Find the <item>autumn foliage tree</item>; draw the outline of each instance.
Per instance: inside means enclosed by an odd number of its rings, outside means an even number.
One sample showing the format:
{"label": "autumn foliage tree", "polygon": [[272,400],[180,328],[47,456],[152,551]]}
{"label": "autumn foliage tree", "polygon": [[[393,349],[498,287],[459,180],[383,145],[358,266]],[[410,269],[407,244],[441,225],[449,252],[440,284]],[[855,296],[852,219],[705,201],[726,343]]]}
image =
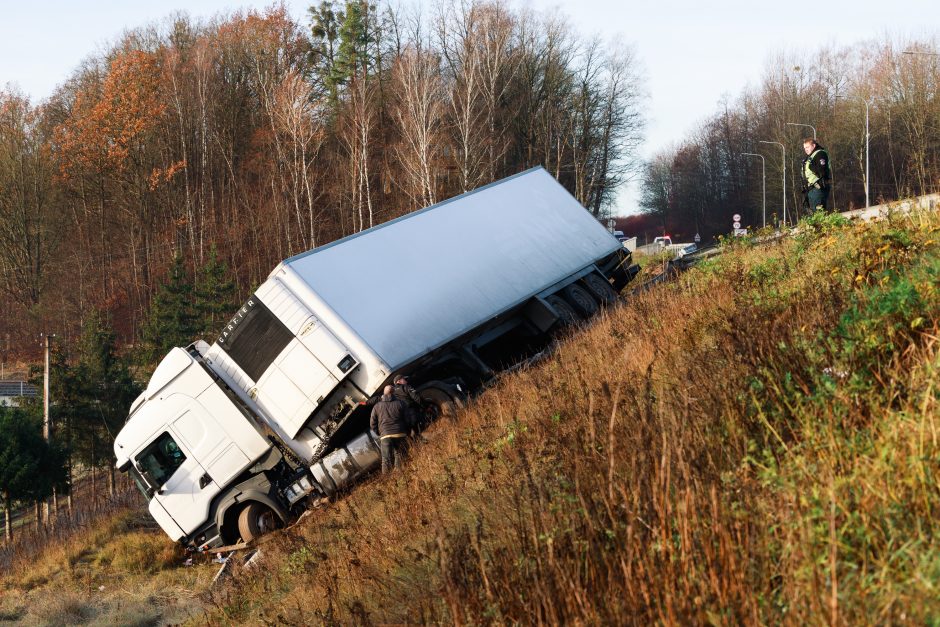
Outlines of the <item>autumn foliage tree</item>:
{"label": "autumn foliage tree", "polygon": [[[234,292],[224,300],[239,303],[279,260],[533,166],[543,165],[600,217],[636,165],[636,145],[642,126],[636,65],[630,53],[579,37],[563,20],[515,10],[497,0],[479,0],[441,5],[432,14],[361,0],[317,3],[308,13],[309,23],[296,23],[283,7],[235,13],[200,22],[182,16],[127,32],[113,47],[84,61],[48,100],[37,107],[13,92],[0,98],[0,235],[11,238],[0,253],[0,285],[13,299],[16,315],[0,319],[0,331],[25,339],[38,329],[55,328],[64,342],[74,341],[89,311],[99,307],[111,313],[119,345],[141,342],[150,361],[182,336],[157,331],[153,311],[166,308],[166,287],[183,279],[193,287],[204,264],[220,264],[230,269]],[[214,310],[212,324],[225,315]]]}

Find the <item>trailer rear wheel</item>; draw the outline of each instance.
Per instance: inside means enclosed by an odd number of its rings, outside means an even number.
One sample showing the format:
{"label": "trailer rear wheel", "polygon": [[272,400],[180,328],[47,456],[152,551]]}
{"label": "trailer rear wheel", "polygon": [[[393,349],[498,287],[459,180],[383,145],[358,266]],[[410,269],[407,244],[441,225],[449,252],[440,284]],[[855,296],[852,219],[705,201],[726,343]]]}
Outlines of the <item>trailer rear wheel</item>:
{"label": "trailer rear wheel", "polygon": [[268,507],[256,501],[251,501],[240,511],[238,519],[238,525],[240,536],[244,542],[249,542],[277,528],[280,522],[276,514]]}
{"label": "trailer rear wheel", "polygon": [[598,275],[593,273],[587,275],[582,279],[585,289],[599,302],[604,305],[612,305],[618,298],[618,294],[611,284]]}
{"label": "trailer rear wheel", "polygon": [[452,386],[441,382],[429,382],[419,388],[418,393],[424,403],[424,415],[416,427],[420,430],[440,418],[456,419],[458,404]]}
{"label": "trailer rear wheel", "polygon": [[563,298],[555,293],[546,297],[545,301],[555,309],[559,317],[556,326],[565,327],[572,326],[580,321],[581,317],[577,311]]}
{"label": "trailer rear wheel", "polygon": [[561,291],[563,297],[578,313],[582,318],[588,318],[596,314],[599,308],[598,303],[590,293],[583,288],[576,284],[570,284]]}

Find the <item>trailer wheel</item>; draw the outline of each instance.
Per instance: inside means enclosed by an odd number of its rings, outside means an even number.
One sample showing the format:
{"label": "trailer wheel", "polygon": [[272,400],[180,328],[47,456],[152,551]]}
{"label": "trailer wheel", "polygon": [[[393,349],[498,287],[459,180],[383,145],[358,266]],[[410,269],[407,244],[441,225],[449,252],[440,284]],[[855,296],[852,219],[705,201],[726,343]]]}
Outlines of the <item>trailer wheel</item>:
{"label": "trailer wheel", "polygon": [[564,299],[584,318],[588,318],[596,314],[599,308],[598,303],[591,294],[577,284],[571,284],[564,288],[561,292]]}
{"label": "trailer wheel", "polygon": [[439,382],[430,382],[420,387],[418,393],[424,403],[425,413],[417,426],[420,430],[440,418],[455,419],[459,402],[450,385]]}
{"label": "trailer wheel", "polygon": [[545,301],[553,307],[558,314],[559,318],[555,326],[562,327],[566,327],[574,325],[580,321],[581,317],[577,311],[563,298],[555,293],[546,297]]}
{"label": "trailer wheel", "polygon": [[275,513],[268,507],[256,501],[251,501],[240,511],[238,519],[238,527],[241,537],[244,542],[249,542],[279,527],[280,523],[279,519]]}
{"label": "trailer wheel", "polygon": [[611,284],[596,274],[592,273],[587,275],[582,279],[585,289],[600,303],[604,305],[610,305],[617,301],[618,294],[611,285]]}

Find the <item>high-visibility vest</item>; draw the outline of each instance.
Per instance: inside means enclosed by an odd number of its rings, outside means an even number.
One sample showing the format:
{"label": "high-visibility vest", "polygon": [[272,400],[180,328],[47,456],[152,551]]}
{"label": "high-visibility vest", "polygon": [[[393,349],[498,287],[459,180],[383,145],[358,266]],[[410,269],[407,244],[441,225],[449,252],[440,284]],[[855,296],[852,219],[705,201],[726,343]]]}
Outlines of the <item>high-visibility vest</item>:
{"label": "high-visibility vest", "polygon": [[[818,148],[804,161],[803,167],[804,169],[804,179],[806,180],[808,187],[813,185],[821,179],[811,169],[810,165],[817,154],[823,150]],[[824,166],[828,168],[828,165]]]}

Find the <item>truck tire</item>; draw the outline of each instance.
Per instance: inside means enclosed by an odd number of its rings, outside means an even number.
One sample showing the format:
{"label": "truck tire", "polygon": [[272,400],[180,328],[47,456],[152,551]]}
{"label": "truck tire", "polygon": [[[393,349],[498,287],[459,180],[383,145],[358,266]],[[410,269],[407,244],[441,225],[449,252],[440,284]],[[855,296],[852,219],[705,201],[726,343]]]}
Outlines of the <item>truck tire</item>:
{"label": "truck tire", "polygon": [[425,413],[417,426],[418,431],[440,418],[455,419],[458,407],[458,402],[456,392],[450,385],[436,381],[425,384],[418,389],[418,393],[424,403]]}
{"label": "truck tire", "polygon": [[554,326],[563,328],[571,326],[580,322],[581,317],[577,311],[563,298],[556,293],[546,297],[545,301],[555,309],[559,317]]}
{"label": "truck tire", "polygon": [[592,273],[587,275],[582,279],[585,289],[601,304],[607,306],[612,304],[618,300],[618,294],[610,283],[597,274]]}
{"label": "truck tire", "polygon": [[596,314],[599,308],[598,302],[587,290],[576,284],[572,284],[565,287],[561,292],[562,297],[576,310],[581,317],[588,318]]}
{"label": "truck tire", "polygon": [[280,521],[277,515],[268,507],[256,501],[251,501],[239,512],[238,523],[238,527],[241,538],[244,542],[249,542],[279,527]]}

